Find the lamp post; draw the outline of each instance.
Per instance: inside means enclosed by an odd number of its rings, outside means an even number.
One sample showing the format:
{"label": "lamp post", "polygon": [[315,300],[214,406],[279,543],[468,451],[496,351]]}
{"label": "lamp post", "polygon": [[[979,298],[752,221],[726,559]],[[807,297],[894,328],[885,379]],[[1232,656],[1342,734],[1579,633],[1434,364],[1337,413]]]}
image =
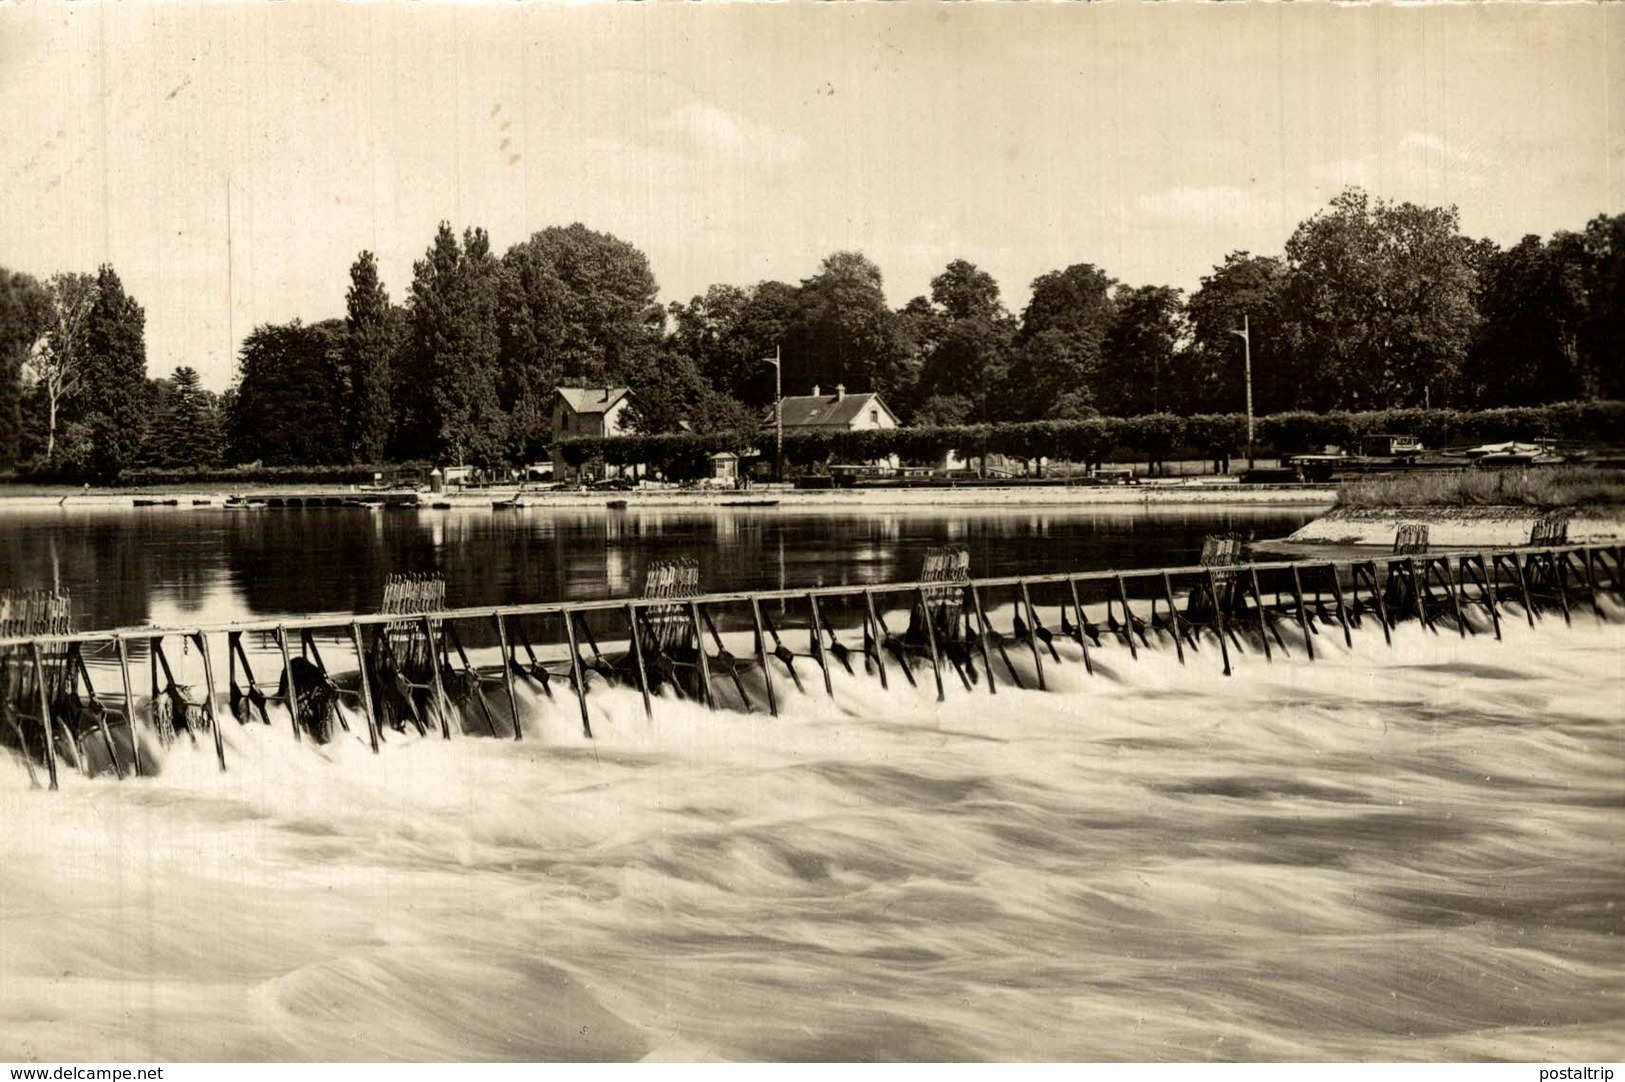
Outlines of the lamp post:
{"label": "lamp post", "polygon": [[761,363],[771,364],[775,369],[775,447],[774,476],[775,482],[782,482],[782,445],[783,433],[782,410],[782,360],[780,347],[776,345],[774,358],[762,358]]}
{"label": "lamp post", "polygon": [[1237,330],[1233,329],[1228,332],[1244,339],[1247,431],[1247,455],[1250,470],[1255,467],[1254,454],[1254,436],[1255,426],[1254,421],[1250,350],[1250,325],[1248,315],[1244,313],[1244,328]]}

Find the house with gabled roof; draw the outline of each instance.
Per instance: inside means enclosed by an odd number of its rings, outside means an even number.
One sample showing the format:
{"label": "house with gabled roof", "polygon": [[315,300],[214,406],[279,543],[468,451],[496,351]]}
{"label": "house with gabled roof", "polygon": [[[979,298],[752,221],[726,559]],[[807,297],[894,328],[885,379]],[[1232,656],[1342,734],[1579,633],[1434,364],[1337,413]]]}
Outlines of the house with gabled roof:
{"label": "house with gabled roof", "polygon": [[560,386],[555,389],[552,406],[551,427],[555,478],[563,479],[571,470],[562,457],[560,441],[583,437],[601,437],[621,435],[628,431],[629,389],[625,387]]}
{"label": "house with gabled roof", "polygon": [[[847,394],[844,385],[837,385],[834,395],[823,395],[816,384],[809,396],[787,396],[782,399],[783,429],[786,436],[800,433],[890,429],[900,427],[899,419],[874,392]],[[767,426],[775,423],[774,409],[769,407],[766,417]]]}

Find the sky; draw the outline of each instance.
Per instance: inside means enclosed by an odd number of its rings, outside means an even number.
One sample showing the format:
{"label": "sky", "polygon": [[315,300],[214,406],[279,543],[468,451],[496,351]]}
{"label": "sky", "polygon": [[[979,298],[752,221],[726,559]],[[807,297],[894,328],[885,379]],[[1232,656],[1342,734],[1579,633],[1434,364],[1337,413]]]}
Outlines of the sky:
{"label": "sky", "polygon": [[1625,8],[1615,4],[940,3],[525,4],[352,2],[0,3],[0,266],[41,276],[111,263],[146,310],[150,374],[191,364],[215,390],[228,385],[240,340],[259,323],[342,316],[349,266],[362,248],[376,252],[390,296],[401,300],[440,220],[486,228],[498,252],[545,227],[580,221],[646,252],[665,301],[688,299],[711,284],[806,279],[832,251],[858,249],[880,265],[893,305],[920,294],[951,259],[966,258],[993,274],[1018,312],[1038,274],[1087,261],[1129,284],[1171,284],[1190,291],[1231,250],[1278,254],[1295,225],[1351,184],[1383,197],[1459,207],[1464,231],[1506,244],[1621,211],[1625,161]]}

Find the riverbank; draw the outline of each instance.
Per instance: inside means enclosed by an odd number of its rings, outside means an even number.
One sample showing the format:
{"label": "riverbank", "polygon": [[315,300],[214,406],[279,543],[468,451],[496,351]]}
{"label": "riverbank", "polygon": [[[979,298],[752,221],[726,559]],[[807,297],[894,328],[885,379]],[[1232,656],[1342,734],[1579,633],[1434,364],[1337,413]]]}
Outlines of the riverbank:
{"label": "riverbank", "polygon": [[[1169,482],[1132,485],[1068,486],[963,486],[802,490],[766,485],[745,489],[642,489],[626,492],[595,490],[537,491],[514,487],[438,493],[416,492],[420,510],[492,510],[495,502],[518,499],[516,510],[603,508],[623,504],[628,508],[739,508],[765,506],[878,510],[905,507],[1100,507],[1245,505],[1250,506],[1331,506],[1336,495],[1330,487],[1292,486],[1244,486],[1234,483]],[[55,489],[13,493],[0,490],[0,509],[133,507],[138,499],[158,513],[169,508],[225,507],[229,495],[269,499],[360,500],[407,494],[364,491],[352,486],[283,485],[224,490],[181,486],[161,491]]]}
{"label": "riverbank", "polygon": [[1427,525],[1429,543],[1433,547],[1508,547],[1529,545],[1536,522],[1555,514],[1568,518],[1567,540],[1582,545],[1625,541],[1625,470],[1570,465],[1521,469],[1466,469],[1441,473],[1405,473],[1339,486],[1335,508],[1274,545],[1277,550],[1289,552],[1298,546],[1391,547],[1401,523]]}
{"label": "riverbank", "polygon": [[[1550,512],[1536,507],[1408,507],[1337,507],[1294,532],[1283,543],[1289,545],[1365,546],[1390,548],[1401,523],[1420,523],[1429,526],[1429,545],[1444,548],[1500,548],[1528,545],[1534,524]],[[1578,544],[1603,544],[1625,541],[1625,515],[1619,507],[1573,508],[1568,521],[1568,541]]]}
{"label": "riverbank", "polygon": [[1625,512],[1625,469],[1595,467],[1587,465],[1555,465],[1525,468],[1470,468],[1440,472],[1401,472],[1374,479],[1344,483],[1337,489],[1337,507],[1374,509],[1416,507],[1476,509],[1517,509],[1543,511],[1609,508],[1616,512]]}

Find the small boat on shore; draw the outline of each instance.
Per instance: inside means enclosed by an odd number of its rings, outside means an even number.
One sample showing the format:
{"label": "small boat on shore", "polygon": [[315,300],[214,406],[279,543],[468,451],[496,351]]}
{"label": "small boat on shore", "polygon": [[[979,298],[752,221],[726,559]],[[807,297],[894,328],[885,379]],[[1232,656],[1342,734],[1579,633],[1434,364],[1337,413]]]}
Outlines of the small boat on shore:
{"label": "small boat on shore", "polygon": [[721,501],[720,506],[727,507],[775,507],[781,502],[777,499],[746,499],[744,500],[727,500]]}

